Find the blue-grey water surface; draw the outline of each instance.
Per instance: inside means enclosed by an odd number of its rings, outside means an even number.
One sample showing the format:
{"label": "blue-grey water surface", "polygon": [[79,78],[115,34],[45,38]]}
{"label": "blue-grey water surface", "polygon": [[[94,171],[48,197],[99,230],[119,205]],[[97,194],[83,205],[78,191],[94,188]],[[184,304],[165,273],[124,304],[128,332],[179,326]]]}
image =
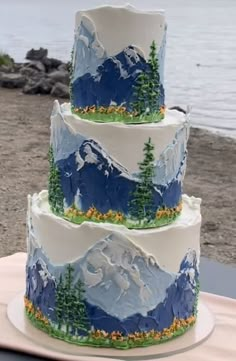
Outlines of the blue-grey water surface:
{"label": "blue-grey water surface", "polygon": [[[226,134],[236,137],[236,4],[236,0],[130,0],[129,2],[139,8],[165,8],[168,25],[168,34],[165,73],[165,84],[167,105],[180,105],[184,107],[189,103],[192,107],[192,121],[194,125],[209,127],[213,130],[217,129]],[[47,47],[49,51],[49,56],[69,60],[73,42],[74,20],[74,15],[77,10],[106,3],[113,4],[124,4],[126,1],[68,0],[0,0],[0,50],[7,52],[17,61],[23,61],[25,54],[30,48]],[[146,24],[140,24],[141,28]]]}

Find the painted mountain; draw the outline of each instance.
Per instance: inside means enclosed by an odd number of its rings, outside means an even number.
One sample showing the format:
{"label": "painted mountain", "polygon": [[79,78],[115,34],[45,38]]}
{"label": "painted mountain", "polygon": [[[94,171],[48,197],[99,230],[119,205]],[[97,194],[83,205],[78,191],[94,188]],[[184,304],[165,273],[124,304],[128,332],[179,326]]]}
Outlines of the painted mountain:
{"label": "painted mountain", "polygon": [[[110,157],[102,147],[95,140],[89,139],[83,141],[78,150],[67,157],[69,158],[58,160],[56,163],[60,171],[62,189],[65,199],[66,204],[69,208],[74,202],[78,208],[86,212],[91,206],[95,206],[100,212],[105,213],[111,209],[122,212],[124,214],[128,214],[128,206],[138,181],[135,175],[129,174],[128,170],[123,167]],[[180,202],[181,196],[181,182],[178,178],[178,174],[176,174],[174,179],[166,185],[153,185],[154,211],[161,206],[174,207]]]}
{"label": "painted mountain", "polygon": [[32,300],[35,306],[40,307],[40,309],[43,313],[46,316],[50,319],[55,318],[54,312],[55,308],[55,291],[56,285],[54,276],[51,275],[48,270],[45,262],[40,258],[39,258],[33,266],[27,269],[26,288],[26,294],[28,299]]}
{"label": "painted mountain", "polygon": [[[110,209],[121,211],[126,214],[128,211],[128,203],[137,183],[137,173],[133,174],[127,169],[114,159],[113,155],[109,155],[103,147],[93,139],[87,139],[81,134],[73,132],[70,127],[64,114],[67,110],[60,106],[57,100],[55,101],[51,119],[51,142],[53,149],[54,159],[60,171],[60,178],[66,206],[70,207],[74,203],[85,212],[92,204],[101,212],[105,212]],[[153,182],[153,191],[156,208],[163,205],[167,207],[174,207],[180,202],[182,183],[185,172],[187,155],[186,148],[189,130],[189,124],[187,121],[184,126],[177,131],[172,143],[166,147],[156,160]]]}
{"label": "painted mountain", "polygon": [[[83,107],[95,105],[98,106],[108,106],[112,104],[122,105],[123,103],[129,110],[129,105],[133,98],[133,87],[140,72],[147,71],[149,66],[145,59],[141,50],[134,46],[130,45],[122,51],[113,56],[108,56],[104,48],[97,35],[94,23],[88,18],[84,16],[79,27],[75,37],[74,52],[74,68],[72,84],[72,102],[75,107]],[[163,73],[164,53],[165,45],[165,35],[159,53],[160,71]],[[160,86],[160,97],[159,101],[160,105],[164,105],[164,89],[162,83]],[[162,81],[164,75],[160,73],[160,80]]]}
{"label": "painted mountain", "polygon": [[[127,334],[136,331],[148,331],[153,329],[158,331],[170,326],[175,318],[187,318],[194,314],[197,294],[196,289],[199,275],[196,252],[190,249],[181,263],[178,274],[169,273],[161,269],[154,258],[146,254],[131,241],[120,234],[110,234],[90,248],[83,257],[73,264],[74,272],[73,281],[75,285],[79,280],[84,284],[86,313],[92,327],[96,329],[102,329],[108,332],[117,331]],[[29,258],[27,269],[27,283],[26,296],[33,302],[34,306],[39,307],[46,316],[52,321],[56,322],[56,289],[60,275],[65,275],[66,267],[52,265],[43,253],[38,247]]]}
{"label": "painted mountain", "polygon": [[[72,99],[74,107],[83,107],[95,105],[98,106],[108,106],[112,104],[122,105],[123,103],[128,108],[133,99],[133,88],[136,82],[138,75],[143,71],[147,71],[149,66],[145,59],[140,55],[135,47],[130,46],[115,56],[107,58],[97,69],[95,74],[87,73],[73,81],[72,86],[72,91],[73,95]],[[160,87],[160,94],[159,106],[164,105],[164,89],[162,85]]]}

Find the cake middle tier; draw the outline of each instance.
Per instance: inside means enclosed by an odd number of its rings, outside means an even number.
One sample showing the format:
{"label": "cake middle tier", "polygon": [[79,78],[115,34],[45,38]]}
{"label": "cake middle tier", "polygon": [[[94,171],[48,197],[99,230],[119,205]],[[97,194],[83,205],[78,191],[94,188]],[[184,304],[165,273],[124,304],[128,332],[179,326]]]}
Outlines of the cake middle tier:
{"label": "cake middle tier", "polygon": [[189,132],[189,115],[176,110],[167,110],[163,122],[142,124],[98,123],[83,119],[71,112],[70,104],[61,105],[55,101],[51,119],[51,139],[49,189],[49,202],[54,213],[61,214],[75,223],[81,223],[85,220],[119,223],[125,224],[129,228],[154,227],[169,223],[181,212],[181,203],[182,183],[185,173],[187,153],[187,143]]}

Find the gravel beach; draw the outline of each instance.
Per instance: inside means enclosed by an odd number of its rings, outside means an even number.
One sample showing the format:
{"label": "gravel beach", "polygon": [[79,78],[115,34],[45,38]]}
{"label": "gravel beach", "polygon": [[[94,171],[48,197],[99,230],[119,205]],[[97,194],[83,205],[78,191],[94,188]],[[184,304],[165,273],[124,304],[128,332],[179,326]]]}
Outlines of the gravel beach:
{"label": "gravel beach", "polygon": [[[0,188],[0,257],[8,255],[18,251],[26,251],[26,226],[25,222],[26,216],[27,194],[32,194],[48,187],[47,182],[48,164],[47,155],[49,144],[49,137],[50,115],[54,99],[50,96],[22,95],[18,90],[9,90],[0,88],[0,165],[1,169]],[[192,128],[189,143],[188,165],[184,185],[184,190],[187,194],[202,198],[202,214],[203,220],[201,238],[201,251],[204,256],[226,263],[236,263],[236,213],[235,209],[236,197],[236,140],[216,135],[204,130]]]}

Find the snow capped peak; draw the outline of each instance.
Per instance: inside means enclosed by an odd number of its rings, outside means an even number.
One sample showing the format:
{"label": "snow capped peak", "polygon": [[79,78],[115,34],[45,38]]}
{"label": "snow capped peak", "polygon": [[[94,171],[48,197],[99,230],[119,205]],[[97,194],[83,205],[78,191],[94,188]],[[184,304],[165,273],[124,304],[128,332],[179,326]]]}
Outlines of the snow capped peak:
{"label": "snow capped peak", "polygon": [[188,262],[189,265],[193,265],[194,266],[196,262],[196,251],[192,249],[189,249],[187,253],[185,258],[186,262]]}
{"label": "snow capped peak", "polygon": [[186,122],[183,127],[178,130],[175,135],[173,142],[164,149],[156,163],[155,168],[154,183],[157,184],[164,184],[162,185],[168,184],[172,180],[176,178],[182,183],[185,173],[187,155],[186,151],[187,147],[187,142],[189,134],[189,122]]}
{"label": "snow capped peak", "polygon": [[185,270],[184,273],[188,278],[190,283],[193,288],[196,286],[196,272],[194,268],[190,268],[190,269]]}
{"label": "snow capped peak", "polygon": [[80,24],[77,30],[75,35],[74,52],[74,73],[73,75],[74,79],[87,73],[95,74],[98,67],[103,62],[106,57],[106,52],[104,48],[97,35],[95,26],[91,19],[85,16],[82,16]]}
{"label": "snow capped peak", "polygon": [[129,74],[127,70],[125,69],[124,68],[121,62],[121,60],[120,62],[117,58],[113,57],[112,60],[115,64],[119,72],[121,77],[125,79],[129,77]]}
{"label": "snow capped peak", "polygon": [[92,35],[94,32],[95,27],[93,21],[92,23],[91,19],[84,15],[83,15],[81,19],[80,27],[78,29],[78,34],[82,33],[81,32],[80,28],[82,28],[86,29],[87,32]]}
{"label": "snow capped peak", "polygon": [[136,64],[140,61],[140,56],[144,58],[144,54],[143,53],[138,47],[130,46],[124,49],[124,54],[126,58],[127,62],[130,65],[128,66],[132,66]]}
{"label": "snow capped peak", "polygon": [[92,164],[98,164],[97,168],[99,171],[103,170],[105,176],[109,176],[109,171],[113,171],[116,167],[120,174],[127,174],[127,176],[131,177],[129,174],[127,169],[126,169],[121,165],[117,162],[112,159],[100,145],[93,140],[92,139],[88,139],[83,142],[81,146],[79,151],[76,152],[76,161],[78,164],[78,166],[77,170],[79,170],[83,167],[85,163]]}
{"label": "snow capped peak", "polygon": [[104,58],[105,54],[105,50],[102,44],[99,40],[97,36],[97,34],[95,30],[95,26],[91,19],[85,16],[82,16],[81,22],[80,26],[78,30],[78,39],[81,39],[84,43],[86,48],[90,48],[94,53],[97,57],[98,58]]}
{"label": "snow capped peak", "polygon": [[[165,299],[166,295],[166,289],[173,283],[175,276],[160,269],[153,257],[146,254],[129,239],[123,235],[117,232],[111,234],[97,242],[93,247],[91,247],[80,262],[80,276],[85,284],[87,290],[86,295],[89,303],[98,306],[111,315],[123,319],[132,315],[134,311],[143,315],[147,315],[147,312]],[[163,285],[160,291],[159,283]]]}
{"label": "snow capped peak", "polygon": [[192,267],[197,269],[198,271],[198,263],[196,250],[192,249],[188,249],[188,250],[180,266],[180,270],[183,270],[187,268],[192,268]]}
{"label": "snow capped peak", "polygon": [[37,262],[37,265],[40,266],[41,269],[38,271],[41,278],[43,282],[43,287],[45,288],[47,285],[49,280],[55,281],[55,277],[51,275],[47,268],[47,266],[45,262],[40,258],[39,258]]}
{"label": "snow capped peak", "polygon": [[195,292],[194,287],[195,289],[196,283],[196,281],[199,275],[199,263],[196,251],[193,249],[189,249],[186,254],[180,266],[180,275],[185,275],[188,279],[191,286],[193,290],[193,292]]}
{"label": "snow capped peak", "polygon": [[61,107],[57,99],[54,102],[52,111],[51,116],[51,144],[56,148],[58,148],[57,140],[58,138],[58,134],[61,130],[61,129],[65,128],[65,125],[63,116],[61,111]]}
{"label": "snow capped peak", "polygon": [[50,142],[53,148],[54,158],[55,162],[62,159],[66,159],[71,153],[76,152],[84,140],[85,139],[82,135],[78,134],[73,134],[70,128],[66,123],[64,118],[63,111],[65,111],[65,107],[64,105],[61,107],[58,101],[55,99],[51,117],[51,137]]}
{"label": "snow capped peak", "polygon": [[85,158],[85,162],[92,164],[96,164],[98,163],[98,159],[96,154],[93,151],[90,145],[88,144],[86,144],[84,148],[84,150],[86,154]]}
{"label": "snow capped peak", "polygon": [[81,158],[80,153],[78,150],[75,154],[75,156],[76,162],[78,166],[77,167],[77,171],[78,171],[83,168],[84,164],[85,163],[83,159]]}

